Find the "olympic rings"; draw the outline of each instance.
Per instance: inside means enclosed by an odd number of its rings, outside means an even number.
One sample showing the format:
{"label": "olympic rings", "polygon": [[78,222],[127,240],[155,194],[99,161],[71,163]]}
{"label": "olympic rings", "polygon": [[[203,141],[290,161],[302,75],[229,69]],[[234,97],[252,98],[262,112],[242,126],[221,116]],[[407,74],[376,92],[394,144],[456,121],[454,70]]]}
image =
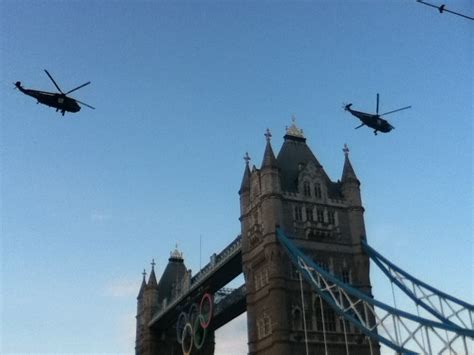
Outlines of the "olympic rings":
{"label": "olympic rings", "polygon": [[[193,344],[193,334],[192,327],[190,323],[186,323],[186,324],[183,330],[182,339],[182,347],[183,355],[190,355],[191,353],[192,348]],[[188,337],[187,335],[189,335],[189,344],[186,346],[187,341]]]}
{"label": "olympic rings", "polygon": [[192,303],[187,313],[181,312],[178,317],[176,324],[177,341],[181,346],[184,355],[190,355],[192,350],[193,346],[199,351],[204,345],[210,323],[212,318],[213,308],[213,297],[209,293],[205,293],[202,298],[199,304],[195,303]]}
{"label": "olympic rings", "polygon": [[194,323],[194,335],[193,333],[194,340],[194,344],[197,350],[200,350],[204,344],[205,339],[207,334],[207,328],[203,328],[201,324],[203,323],[204,319],[203,315],[199,314]]}
{"label": "olympic rings", "polygon": [[188,316],[185,312],[181,312],[179,316],[176,324],[176,328],[177,340],[179,344],[182,344],[183,338],[183,331],[185,327],[188,322]]}
{"label": "olympic rings", "polygon": [[[199,309],[199,314],[202,315],[203,320],[200,323],[201,327],[205,329],[208,327],[211,321],[213,309],[213,303],[211,295],[209,293],[205,293],[202,298],[201,301]],[[205,310],[207,314],[205,315],[203,314],[203,310]],[[207,308],[206,305],[206,299],[207,301]]]}
{"label": "olympic rings", "polygon": [[188,312],[188,324],[189,322],[192,326],[194,324],[195,320],[197,317],[199,313],[199,310],[197,304],[193,303],[190,308]]}

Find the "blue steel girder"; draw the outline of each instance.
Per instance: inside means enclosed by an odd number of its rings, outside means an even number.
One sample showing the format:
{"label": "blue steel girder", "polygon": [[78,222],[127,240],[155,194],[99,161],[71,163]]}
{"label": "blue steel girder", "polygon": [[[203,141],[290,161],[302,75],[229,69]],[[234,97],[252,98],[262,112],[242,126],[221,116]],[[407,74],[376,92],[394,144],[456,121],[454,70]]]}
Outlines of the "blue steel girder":
{"label": "blue steel girder", "polygon": [[[443,322],[460,328],[474,330],[474,306],[441,291],[427,284],[411,275],[388,260],[374,249],[368,245],[366,241],[362,241],[362,245],[365,251],[374,262],[385,274],[385,275],[419,306],[423,308]],[[464,315],[468,318],[470,325],[462,316]],[[409,282],[409,285],[404,284]]]}
{"label": "blue steel girder", "polygon": [[287,237],[281,229],[277,229],[277,235],[293,264],[297,267],[301,274],[317,294],[332,307],[337,314],[350,322],[362,332],[368,336],[402,354],[414,354],[418,351],[429,354],[434,353],[433,348],[437,348],[436,352],[441,354],[445,351],[456,354],[454,347],[458,346],[464,348],[464,353],[468,353],[467,341],[474,338],[474,331],[460,328],[452,325],[427,319],[393,308],[344,283],[337,278],[320,267],[297,248],[293,242]]}

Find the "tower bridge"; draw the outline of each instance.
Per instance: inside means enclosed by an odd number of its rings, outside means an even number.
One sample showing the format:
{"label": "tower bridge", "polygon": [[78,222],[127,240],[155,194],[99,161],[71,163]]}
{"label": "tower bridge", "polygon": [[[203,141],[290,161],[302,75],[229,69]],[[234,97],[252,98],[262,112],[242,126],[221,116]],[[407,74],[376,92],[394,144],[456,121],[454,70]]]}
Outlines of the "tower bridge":
{"label": "tower bridge", "polygon": [[[265,151],[260,168],[250,165],[250,157],[246,153],[244,172],[239,192],[241,233],[219,253],[211,255],[210,262],[195,275],[185,267],[182,255],[178,250],[173,251],[158,283],[153,264],[149,278],[144,277],[137,299],[136,355],[214,354],[215,342],[214,331],[246,311],[247,323],[248,355],[347,354],[380,354],[381,344],[400,354],[467,354],[473,352],[474,326],[474,306],[425,284],[389,261],[369,246],[365,231],[360,184],[350,161],[348,147],[344,147],[344,164],[341,178],[335,182],[330,179],[308,146],[302,130],[293,122],[287,130],[282,146],[276,158],[271,143],[271,133],[267,130]],[[369,271],[371,261],[383,271],[391,283],[409,297],[417,307],[417,315],[389,306],[375,299],[372,293]],[[235,290],[225,289],[226,285],[242,273],[246,282]]]}

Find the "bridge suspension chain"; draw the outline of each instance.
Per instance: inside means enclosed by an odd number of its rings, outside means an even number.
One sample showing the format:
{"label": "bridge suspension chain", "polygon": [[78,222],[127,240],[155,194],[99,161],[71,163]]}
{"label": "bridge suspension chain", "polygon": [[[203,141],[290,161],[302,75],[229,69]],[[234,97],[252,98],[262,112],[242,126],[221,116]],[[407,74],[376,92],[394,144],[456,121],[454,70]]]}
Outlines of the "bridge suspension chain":
{"label": "bridge suspension chain", "polygon": [[[428,353],[448,354],[468,353],[468,342],[472,343],[474,336],[474,330],[464,329],[453,324],[426,319],[391,307],[344,283],[326,271],[299,250],[289,238],[285,236],[282,230],[277,228],[277,236],[291,260],[314,291],[332,307],[336,313],[351,323],[362,332],[374,340],[391,348],[398,353],[407,354]],[[398,329],[398,336],[394,333],[394,329]]]}
{"label": "bridge suspension chain", "polygon": [[467,330],[474,330],[474,306],[445,293],[419,280],[394,264],[384,257],[363,240],[362,244],[365,251],[374,262],[395,285],[416,303],[416,305],[423,308],[444,323]]}

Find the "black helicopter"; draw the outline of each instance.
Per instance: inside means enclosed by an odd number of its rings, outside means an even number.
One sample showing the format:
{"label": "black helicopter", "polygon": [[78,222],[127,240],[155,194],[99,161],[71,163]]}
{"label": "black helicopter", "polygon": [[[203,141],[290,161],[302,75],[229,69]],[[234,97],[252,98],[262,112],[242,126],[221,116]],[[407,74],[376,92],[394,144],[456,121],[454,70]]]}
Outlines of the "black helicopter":
{"label": "black helicopter", "polygon": [[47,70],[44,70],[55,86],[60,93],[54,93],[23,88],[20,81],[16,81],[15,85],[21,92],[29,96],[36,98],[38,103],[44,104],[48,106],[56,108],[56,112],[61,111],[61,113],[64,117],[65,112],[70,112],[74,113],[80,111],[81,108],[78,103],[79,103],[92,109],[96,109],[95,108],[85,103],[67,96],[69,94],[81,88],[90,84],[90,81],[79,86],[65,93],[61,90],[55,81]]}
{"label": "black helicopter", "polygon": [[371,114],[353,110],[351,109],[352,103],[345,105],[344,108],[345,111],[349,111],[352,115],[358,118],[363,123],[355,128],[355,130],[365,125],[374,129],[374,134],[377,135],[377,132],[389,133],[394,127],[386,120],[380,117],[403,110],[411,108],[411,106],[404,107],[396,110],[390,111],[379,115],[379,95],[377,92],[376,110],[376,114]]}

